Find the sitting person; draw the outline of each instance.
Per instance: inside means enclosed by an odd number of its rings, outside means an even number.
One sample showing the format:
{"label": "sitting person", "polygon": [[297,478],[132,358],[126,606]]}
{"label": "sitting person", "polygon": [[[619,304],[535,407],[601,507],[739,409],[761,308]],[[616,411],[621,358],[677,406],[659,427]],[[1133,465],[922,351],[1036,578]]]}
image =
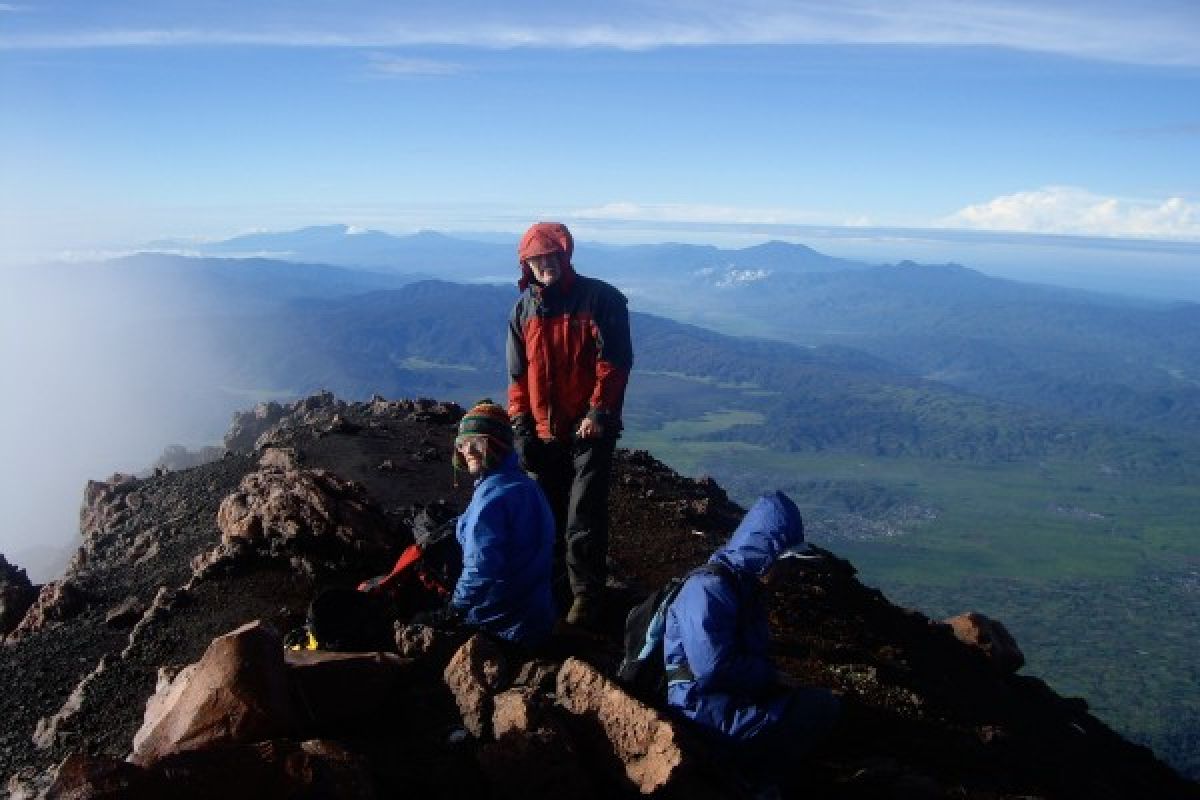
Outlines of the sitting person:
{"label": "sitting person", "polygon": [[550,633],[556,619],[551,593],[551,575],[555,534],[554,517],[539,486],[520,469],[513,447],[513,434],[506,409],[485,400],[471,409],[461,420],[455,442],[454,469],[469,471],[476,483],[470,503],[456,523],[456,536],[462,548],[463,566],[445,610],[417,616],[413,621],[436,625],[450,623],[479,628],[509,642],[534,647]]}
{"label": "sitting person", "polygon": [[710,737],[729,747],[744,766],[769,770],[772,765],[784,765],[813,747],[832,726],[839,712],[839,700],[828,690],[812,688],[787,689],[780,684],[768,653],[769,626],[761,588],[782,553],[803,543],[803,525],[798,509],[788,496],[780,492],[762,496],[745,516],[726,546],[716,551],[708,563],[714,568],[689,576],[667,613],[664,638],[664,655],[668,682],[667,699],[670,708],[698,724]]}

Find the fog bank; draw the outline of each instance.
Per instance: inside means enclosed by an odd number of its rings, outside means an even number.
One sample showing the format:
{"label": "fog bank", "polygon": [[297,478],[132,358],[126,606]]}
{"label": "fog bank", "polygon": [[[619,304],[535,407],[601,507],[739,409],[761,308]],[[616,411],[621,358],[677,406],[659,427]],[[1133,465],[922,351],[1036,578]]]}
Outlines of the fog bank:
{"label": "fog bank", "polygon": [[229,385],[221,357],[199,326],[164,317],[156,309],[173,306],[170,286],[150,288],[126,281],[94,265],[5,271],[0,313],[0,365],[5,379],[0,398],[0,437],[6,453],[0,468],[0,550],[14,563],[27,568],[36,582],[57,576],[45,573],[78,545],[78,515],[86,480],[106,478],[114,472],[136,472],[148,468],[168,444],[179,443],[194,447],[219,440],[232,409],[245,404],[247,400],[214,388]]}

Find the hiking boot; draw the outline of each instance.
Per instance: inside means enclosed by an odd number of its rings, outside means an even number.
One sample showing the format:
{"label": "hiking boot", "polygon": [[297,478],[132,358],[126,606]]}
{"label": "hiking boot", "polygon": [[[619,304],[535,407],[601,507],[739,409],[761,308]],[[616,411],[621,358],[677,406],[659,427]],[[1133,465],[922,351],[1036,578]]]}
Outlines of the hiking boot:
{"label": "hiking boot", "polygon": [[566,622],[569,624],[589,628],[596,626],[600,619],[600,604],[597,599],[584,595],[579,595],[574,597],[571,607],[566,616]]}

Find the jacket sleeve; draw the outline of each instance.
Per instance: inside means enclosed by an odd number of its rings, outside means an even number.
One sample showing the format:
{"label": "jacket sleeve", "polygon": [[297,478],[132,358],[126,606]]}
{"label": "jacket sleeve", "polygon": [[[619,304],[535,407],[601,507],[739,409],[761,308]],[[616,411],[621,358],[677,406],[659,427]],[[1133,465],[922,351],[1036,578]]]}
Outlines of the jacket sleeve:
{"label": "jacket sleeve", "polygon": [[726,581],[716,575],[696,575],[685,582],[676,601],[675,606],[681,641],[688,664],[700,690],[757,695],[771,686],[775,678],[774,667],[766,653],[745,650],[738,633],[739,623],[738,598],[734,589],[728,586]]}
{"label": "jacket sleeve", "polygon": [[590,401],[594,417],[619,413],[622,407],[626,387],[633,360],[627,300],[621,293],[614,290],[602,305],[594,320],[597,350],[596,379]]}
{"label": "jacket sleeve", "polygon": [[463,567],[450,600],[451,606],[465,613],[482,604],[493,589],[497,576],[504,574],[504,549],[502,545],[505,532],[506,516],[501,497],[493,494],[482,498],[476,510],[469,508],[462,521],[462,533],[460,540],[463,552]]}
{"label": "jacket sleeve", "polygon": [[526,354],[524,337],[519,316],[521,304],[519,300],[510,315],[506,349],[506,359],[510,382],[508,388],[508,410],[510,417],[531,412],[527,378],[528,362]]}

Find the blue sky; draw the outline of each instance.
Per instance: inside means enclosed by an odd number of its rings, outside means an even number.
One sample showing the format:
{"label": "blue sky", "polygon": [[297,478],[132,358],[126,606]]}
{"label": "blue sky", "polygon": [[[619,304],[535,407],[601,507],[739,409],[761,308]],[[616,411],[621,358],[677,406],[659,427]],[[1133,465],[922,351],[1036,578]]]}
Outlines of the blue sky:
{"label": "blue sky", "polygon": [[225,237],[248,231],[337,222],[398,232],[421,228],[517,230],[534,217],[556,217],[598,230],[617,220],[670,223],[755,223],[960,228],[1196,240],[1200,233],[1200,4],[1193,2],[734,2],[617,2],[589,12],[561,3],[166,2],[0,2],[0,233],[6,262],[45,253],[128,247],[160,237]]}

